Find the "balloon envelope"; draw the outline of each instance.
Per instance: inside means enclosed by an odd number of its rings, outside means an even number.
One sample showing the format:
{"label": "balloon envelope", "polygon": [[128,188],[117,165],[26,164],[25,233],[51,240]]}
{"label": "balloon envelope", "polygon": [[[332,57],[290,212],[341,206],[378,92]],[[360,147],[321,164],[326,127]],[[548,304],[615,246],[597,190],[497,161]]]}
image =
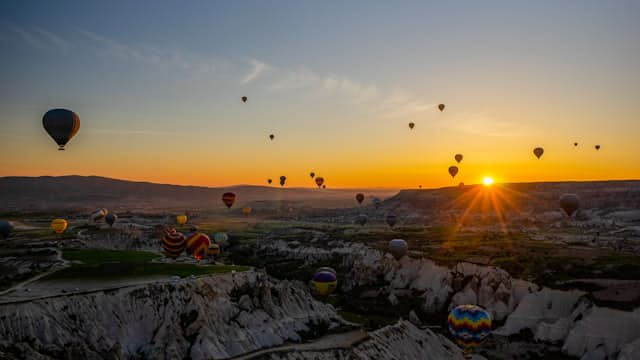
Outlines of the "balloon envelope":
{"label": "balloon envelope", "polygon": [[315,294],[319,296],[327,296],[331,294],[336,289],[337,285],[337,279],[336,274],[326,271],[320,271],[315,273],[312,280],[313,289]]}
{"label": "balloon envelope", "polygon": [[173,259],[177,258],[184,250],[186,246],[186,241],[185,236],[181,233],[172,228],[163,230],[162,243],[163,250],[166,256]]}
{"label": "balloon envelope", "polygon": [[234,193],[230,192],[227,192],[222,195],[222,200],[225,206],[227,206],[227,208],[231,208],[235,202],[236,198],[236,196]]}
{"label": "balloon envelope", "polygon": [[183,215],[180,215],[176,216],[176,221],[179,225],[183,225],[187,222],[188,218],[187,215],[181,214]]}
{"label": "balloon envelope", "polygon": [[566,214],[570,217],[577,211],[580,206],[580,200],[578,196],[574,194],[567,193],[562,195],[559,200],[560,207],[563,209]]}
{"label": "balloon envelope", "polygon": [[269,185],[270,184],[272,183],[272,179],[268,179],[267,181]]}
{"label": "balloon envelope", "polygon": [[283,186],[285,185],[286,180],[286,176],[281,176],[280,179],[280,185]]}
{"label": "balloon envelope", "polygon": [[454,157],[458,164],[459,163],[463,160],[463,155],[461,154],[456,154]]}
{"label": "balloon envelope", "polygon": [[62,219],[55,219],[51,222],[50,226],[53,231],[57,234],[60,234],[64,232],[67,228],[68,224],[66,220]]}
{"label": "balloon envelope", "polygon": [[110,211],[105,217],[105,221],[106,221],[108,225],[112,227],[115,222],[117,219],[117,215],[116,215]]}
{"label": "balloon envelope", "polygon": [[405,255],[406,255],[408,249],[408,245],[405,240],[401,239],[394,239],[389,242],[388,247],[389,251],[393,256],[396,260],[398,260],[404,256]]}
{"label": "balloon envelope", "polygon": [[316,177],[315,180],[316,185],[320,188],[323,184],[324,182],[324,178],[322,177]]}
{"label": "balloon envelope", "polygon": [[479,345],[488,337],[491,332],[492,326],[492,320],[490,315],[487,311],[476,305],[460,305],[451,310],[447,320],[449,330],[458,344],[466,348],[471,348]]}
{"label": "balloon envelope", "polygon": [[228,236],[226,233],[222,232],[219,232],[214,235],[214,241],[219,244],[223,245],[227,242],[229,237]]}
{"label": "balloon envelope", "polygon": [[104,208],[100,208],[102,209],[98,209],[91,213],[90,217],[93,222],[97,222],[105,218],[108,213],[108,210]]}
{"label": "balloon envelope", "polygon": [[444,110],[445,106],[445,104],[440,104],[439,103],[438,108],[441,112]]}
{"label": "balloon envelope", "polygon": [[315,177],[315,172],[310,172],[310,174],[309,174],[312,179]]}
{"label": "balloon envelope", "polygon": [[273,135],[275,134],[270,134],[269,136],[270,140],[273,140],[275,136]]}
{"label": "balloon envelope", "polygon": [[243,207],[242,210],[243,215],[246,217],[248,217],[251,212],[252,212],[252,208],[250,207]]}
{"label": "balloon envelope", "polygon": [[459,170],[457,166],[450,166],[448,170],[448,171],[452,178],[454,178],[455,177]]}
{"label": "balloon envelope", "polygon": [[210,238],[206,234],[202,233],[195,233],[187,238],[186,243],[187,248],[195,259],[199,261],[206,256],[209,248],[211,244]]}
{"label": "balloon envelope", "polygon": [[595,145],[595,149],[598,150],[600,149],[600,145]]}
{"label": "balloon envelope", "polygon": [[43,126],[47,132],[59,146],[59,150],[64,150],[66,144],[78,133],[80,126],[80,120],[77,114],[72,111],[65,109],[53,109],[46,112],[43,117]]}
{"label": "balloon envelope", "polygon": [[242,96],[241,99],[243,102],[246,102],[248,98],[246,96]]}
{"label": "balloon envelope", "polygon": [[543,154],[544,153],[544,149],[540,147],[535,147],[533,151],[534,155],[539,159]]}
{"label": "balloon envelope", "polygon": [[6,221],[2,220],[4,221],[0,221],[0,237],[3,239],[7,239],[13,230],[13,228],[10,222]]}
{"label": "balloon envelope", "polygon": [[413,129],[415,127],[415,123],[411,122],[408,124],[408,125],[410,129]]}
{"label": "balloon envelope", "polygon": [[365,197],[364,194],[360,193],[357,193],[355,199],[356,197],[356,199],[359,204],[363,204],[362,203]]}

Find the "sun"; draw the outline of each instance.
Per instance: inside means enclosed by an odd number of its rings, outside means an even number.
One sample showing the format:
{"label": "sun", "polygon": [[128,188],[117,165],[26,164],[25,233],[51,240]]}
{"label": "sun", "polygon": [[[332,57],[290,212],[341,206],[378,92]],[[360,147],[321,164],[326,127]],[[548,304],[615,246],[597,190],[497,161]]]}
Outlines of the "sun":
{"label": "sun", "polygon": [[494,182],[493,178],[489,177],[490,176],[485,176],[482,181],[484,186],[488,186],[487,187],[491,186]]}

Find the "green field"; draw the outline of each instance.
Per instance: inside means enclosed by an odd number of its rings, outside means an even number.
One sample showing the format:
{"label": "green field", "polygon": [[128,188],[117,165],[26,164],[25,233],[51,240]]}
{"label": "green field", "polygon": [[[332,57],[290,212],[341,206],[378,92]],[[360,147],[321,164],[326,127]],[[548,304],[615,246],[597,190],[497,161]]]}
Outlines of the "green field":
{"label": "green field", "polygon": [[69,249],[63,251],[63,259],[75,262],[71,266],[56,272],[46,278],[48,280],[71,279],[103,279],[107,280],[118,279],[155,276],[177,276],[184,277],[193,275],[195,276],[216,273],[224,273],[234,271],[245,271],[250,268],[246,266],[218,265],[204,265],[169,263],[156,263],[150,262],[162,255],[141,251],[125,251],[90,249]]}

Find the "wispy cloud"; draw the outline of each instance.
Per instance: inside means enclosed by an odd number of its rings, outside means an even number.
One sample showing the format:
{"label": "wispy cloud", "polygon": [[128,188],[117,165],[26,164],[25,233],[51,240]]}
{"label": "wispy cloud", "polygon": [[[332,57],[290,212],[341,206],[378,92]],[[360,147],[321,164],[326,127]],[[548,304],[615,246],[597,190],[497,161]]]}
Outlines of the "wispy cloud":
{"label": "wispy cloud", "polygon": [[250,62],[251,68],[242,80],[242,84],[247,84],[253,81],[259,77],[265,71],[269,70],[270,66],[265,63],[255,59],[251,59]]}
{"label": "wispy cloud", "polygon": [[97,50],[112,57],[124,60],[129,60],[151,65],[156,65],[198,72],[199,73],[213,73],[216,67],[213,62],[203,57],[187,52],[161,48],[153,46],[132,46],[114,39],[82,29],[75,29],[79,34],[92,42]]}
{"label": "wispy cloud", "polygon": [[455,122],[449,122],[442,125],[444,126],[459,131],[471,134],[495,137],[511,137],[524,135],[527,129],[526,129],[520,124],[496,119],[490,116],[482,114],[460,114]]}
{"label": "wispy cloud", "polygon": [[[219,66],[223,74],[230,75],[242,84],[253,84],[259,78],[268,91],[297,91],[306,90],[316,94],[335,94],[357,106],[362,106],[384,119],[403,119],[420,117],[435,109],[436,104],[425,100],[408,90],[396,89],[383,89],[373,84],[357,80],[341,74],[322,74],[303,66],[293,68],[276,66],[256,58],[250,58],[248,69],[234,61],[217,58],[215,62],[209,57],[187,51],[166,48],[151,44],[131,44],[84,29],[75,28],[75,36],[64,37],[51,31],[35,27],[20,27],[4,24],[12,38],[16,38],[34,48],[49,50],[53,48],[65,51],[74,47],[91,51],[100,55],[120,60],[164,69],[185,71],[200,75],[214,73]],[[474,126],[470,122],[465,129],[470,130]]]}

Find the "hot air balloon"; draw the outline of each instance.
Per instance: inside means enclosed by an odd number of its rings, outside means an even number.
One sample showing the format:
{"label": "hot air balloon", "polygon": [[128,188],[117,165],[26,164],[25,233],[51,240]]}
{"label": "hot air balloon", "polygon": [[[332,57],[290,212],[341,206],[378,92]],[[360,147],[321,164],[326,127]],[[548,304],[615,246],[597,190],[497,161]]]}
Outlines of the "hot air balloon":
{"label": "hot air balloon", "polygon": [[270,179],[267,180],[268,184],[272,184],[272,179],[268,178]]}
{"label": "hot air balloon", "polygon": [[67,228],[68,224],[66,220],[62,219],[55,219],[51,222],[50,226],[53,231],[57,234],[60,234],[64,232]]}
{"label": "hot air balloon", "polygon": [[316,177],[315,180],[315,182],[319,189],[323,184],[324,182],[324,178],[322,177]]}
{"label": "hot air balloon", "polygon": [[0,237],[3,239],[7,239],[13,230],[13,228],[10,222],[6,221],[0,221]]}
{"label": "hot air balloon", "polygon": [[227,234],[223,232],[219,232],[214,235],[214,240],[217,244],[225,246],[229,238]]}
{"label": "hot air balloon", "polygon": [[337,279],[336,274],[331,272],[325,271],[321,271],[314,274],[312,281],[313,288],[315,296],[325,297],[331,294],[336,289],[337,285]]}
{"label": "hot air balloon", "polygon": [[542,155],[543,155],[544,151],[545,150],[541,147],[535,147],[533,151],[534,154],[539,160]]}
{"label": "hot air balloon", "polygon": [[449,330],[457,343],[464,349],[467,354],[475,347],[481,344],[490,334],[492,327],[492,320],[490,315],[487,311],[476,305],[460,305],[451,310],[447,320]]}
{"label": "hot air balloon", "polygon": [[362,204],[363,201],[365,197],[364,194],[360,193],[357,193],[355,197],[358,203],[361,204]]}
{"label": "hot air balloon", "polygon": [[315,172],[310,172],[310,174],[309,174],[312,179],[315,177]]}
{"label": "hot air balloon", "polygon": [[578,143],[576,142],[574,142],[574,147],[577,147],[578,145]]}
{"label": "hot air balloon", "polygon": [[105,216],[105,220],[111,228],[117,219],[117,215],[111,212],[110,212]]}
{"label": "hot air balloon", "polygon": [[186,242],[186,246],[189,251],[195,259],[199,261],[207,255],[207,252],[211,243],[210,238],[206,234],[202,233],[195,233],[187,238]]}
{"label": "hot air balloon", "polygon": [[454,157],[458,164],[459,163],[463,160],[463,155],[461,154],[456,154]]}
{"label": "hot air balloon", "polygon": [[274,140],[274,136],[275,138],[274,134],[270,134],[269,136],[270,140]]}
{"label": "hot air balloon", "polygon": [[182,226],[183,225],[188,221],[188,219],[187,215],[183,214],[176,216],[176,222],[180,225]]}
{"label": "hot air balloon", "polygon": [[368,219],[366,215],[364,214],[360,214],[356,217],[355,222],[357,224],[363,226],[366,224]]}
{"label": "hot air balloon", "polygon": [[246,102],[248,98],[246,96],[242,96],[241,99],[242,101],[246,103]]}
{"label": "hot air balloon", "polygon": [[373,204],[375,209],[378,210],[381,205],[381,200],[378,198],[373,198],[372,201]]}
{"label": "hot air balloon", "polygon": [[393,228],[397,221],[397,217],[395,214],[391,213],[389,214],[388,214],[386,218],[386,222],[389,226]]}
{"label": "hot air balloon", "polygon": [[325,189],[326,189],[326,185],[322,185],[322,188]]}
{"label": "hot air balloon", "polygon": [[77,133],[80,127],[80,120],[77,114],[67,109],[54,109],[47,111],[43,117],[43,126],[47,132],[59,146],[58,150],[65,150],[65,146]]}
{"label": "hot air balloon", "polygon": [[406,255],[408,248],[408,246],[405,240],[401,239],[394,239],[389,242],[388,247],[389,252],[393,255],[393,257],[397,260],[401,259],[404,255]]}
{"label": "hot air balloon", "polygon": [[457,166],[450,166],[448,169],[449,174],[454,178],[458,172],[459,170]]}
{"label": "hot air balloon", "polygon": [[413,129],[415,127],[415,123],[411,122],[408,124],[408,125],[410,129]]}
{"label": "hot air balloon", "polygon": [[252,208],[247,206],[242,208],[242,212],[245,217],[248,217],[251,212],[252,212]]}
{"label": "hot air balloon", "polygon": [[185,236],[181,233],[172,228],[163,230],[162,245],[165,255],[170,258],[174,259],[180,256],[180,255],[184,250],[186,245],[186,241]]}
{"label": "hot air balloon", "polygon": [[445,104],[440,104],[439,103],[438,108],[441,112],[444,110],[445,106]]}
{"label": "hot air balloon", "polygon": [[108,213],[108,210],[104,208],[100,208],[102,209],[98,209],[91,213],[90,217],[92,222],[97,222],[105,218]]}
{"label": "hot air balloon", "polygon": [[580,201],[579,197],[575,194],[566,193],[561,196],[559,200],[560,207],[564,210],[568,217],[571,217],[580,206]]}
{"label": "hot air balloon", "polygon": [[233,205],[234,204],[236,199],[236,195],[234,193],[230,192],[225,192],[222,196],[222,202],[230,209]]}
{"label": "hot air balloon", "polygon": [[208,254],[213,256],[218,255],[221,253],[221,250],[219,245],[215,243],[211,243],[209,247]]}
{"label": "hot air balloon", "polygon": [[595,145],[595,149],[598,150],[600,149],[600,145]]}
{"label": "hot air balloon", "polygon": [[280,176],[280,185],[283,186],[285,185],[286,180],[286,176]]}

